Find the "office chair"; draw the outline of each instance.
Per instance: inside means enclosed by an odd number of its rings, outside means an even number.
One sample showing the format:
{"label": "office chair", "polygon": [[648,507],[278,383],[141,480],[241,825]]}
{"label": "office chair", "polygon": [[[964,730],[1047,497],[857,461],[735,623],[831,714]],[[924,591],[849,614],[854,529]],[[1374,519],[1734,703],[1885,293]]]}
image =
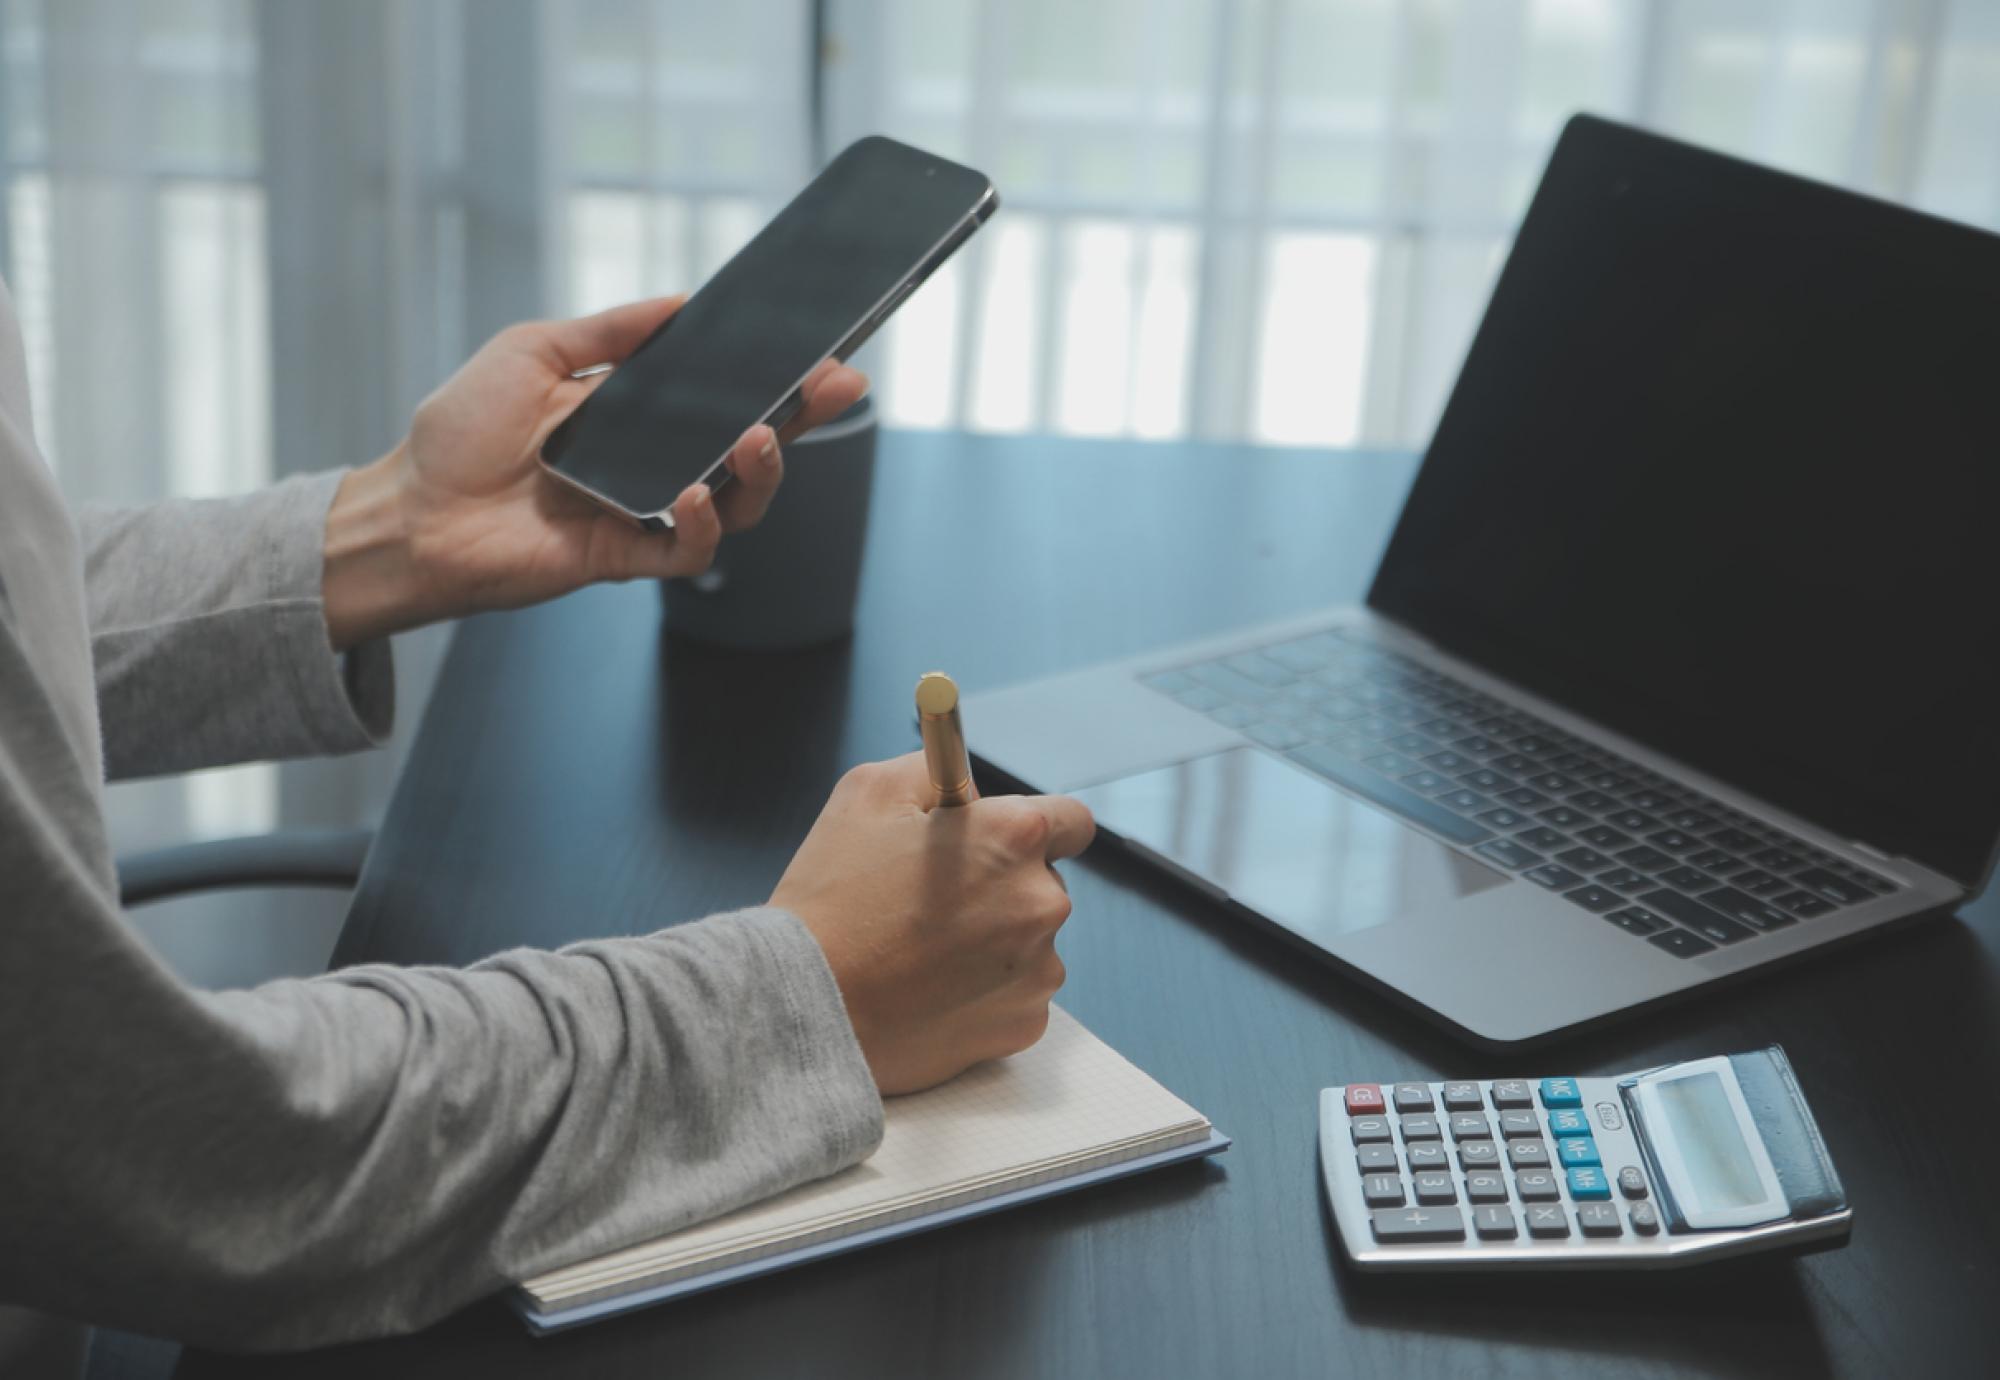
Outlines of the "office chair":
{"label": "office chair", "polygon": [[[374,837],[371,830],[285,831],[175,846],[120,857],[116,864],[122,905],[128,908],[181,895],[214,890],[272,886],[353,887]],[[176,1367],[181,1351],[179,1343],[96,1327],[90,1337],[85,1380],[167,1380]]]}

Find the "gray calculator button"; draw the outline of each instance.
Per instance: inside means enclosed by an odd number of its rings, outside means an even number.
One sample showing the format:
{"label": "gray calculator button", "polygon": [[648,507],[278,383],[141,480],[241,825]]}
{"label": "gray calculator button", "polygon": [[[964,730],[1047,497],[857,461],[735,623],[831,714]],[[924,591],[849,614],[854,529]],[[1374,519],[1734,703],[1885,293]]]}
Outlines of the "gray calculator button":
{"label": "gray calculator button", "polygon": [[1440,1138],[1440,1131],[1435,1115],[1406,1115],[1399,1118],[1403,1138],[1406,1142],[1424,1140],[1436,1140]]}
{"label": "gray calculator button", "polygon": [[1420,1170],[1443,1170],[1449,1168],[1449,1160],[1445,1148],[1440,1144],[1427,1142],[1407,1146],[1409,1165],[1412,1172]]}
{"label": "gray calculator button", "polygon": [[1456,1201],[1455,1179],[1449,1172],[1425,1172],[1414,1174],[1415,1199],[1420,1205],[1448,1204]]}
{"label": "gray calculator button", "polygon": [[1363,1178],[1364,1201],[1370,1208],[1403,1206],[1405,1200],[1402,1180],[1398,1174],[1368,1174]]}
{"label": "gray calculator button", "polygon": [[1497,1172],[1473,1172],[1466,1175],[1466,1195],[1469,1202],[1476,1203],[1507,1202],[1508,1194],[1504,1175]]}
{"label": "gray calculator button", "polygon": [[1474,1224],[1478,1236],[1483,1239],[1514,1239],[1518,1233],[1516,1220],[1511,1210],[1504,1206],[1480,1206],[1473,1210]]}
{"label": "gray calculator button", "polygon": [[1391,1125],[1386,1117],[1370,1116],[1353,1118],[1348,1122],[1355,1145],[1389,1141],[1392,1137]]}
{"label": "gray calculator button", "polygon": [[1469,1172],[1476,1170],[1497,1168],[1501,1162],[1497,1145],[1489,1140],[1479,1141],[1466,1141],[1459,1146],[1461,1168]]}
{"label": "gray calculator button", "polygon": [[1649,1236],[1655,1234],[1659,1228],[1659,1220],[1655,1209],[1651,1203],[1640,1201],[1631,1204],[1629,1214],[1633,1230],[1639,1234]]}
{"label": "gray calculator button", "polygon": [[1507,1144],[1509,1164],[1515,1169],[1547,1167],[1550,1163],[1549,1153],[1546,1144],[1540,1140],[1518,1140]]}
{"label": "gray calculator button", "polygon": [[1495,1109],[1524,1108],[1532,1106],[1532,1093],[1527,1080],[1496,1080],[1492,1085],[1492,1098]]}
{"label": "gray calculator button", "polygon": [[1628,1166],[1618,1170],[1617,1181],[1620,1189],[1624,1196],[1631,1199],[1645,1198],[1648,1191],[1646,1182],[1640,1170],[1634,1166]]}
{"label": "gray calculator button", "polygon": [[1615,1236],[1623,1234],[1617,1207],[1613,1203],[1606,1201],[1580,1203],[1577,1212],[1578,1223],[1585,1236]]}
{"label": "gray calculator button", "polygon": [[1452,1115],[1449,1122],[1452,1138],[1457,1141],[1489,1139],[1491,1134],[1491,1128],[1485,1116],[1476,1113],[1468,1114],[1461,1113]]}
{"label": "gray calculator button", "polygon": [[1421,1083],[1399,1083],[1394,1086],[1393,1101],[1396,1111],[1407,1113],[1432,1111],[1435,1105],[1432,1093],[1428,1085]]}
{"label": "gray calculator button", "polygon": [[1570,1234],[1567,1216],[1560,1203],[1546,1204],[1530,1204],[1525,1211],[1530,1235],[1539,1238],[1564,1238]]}
{"label": "gray calculator button", "polygon": [[1502,1135],[1507,1139],[1538,1138],[1542,1132],[1539,1117],[1533,1111],[1509,1111],[1502,1113],[1499,1120]]}
{"label": "gray calculator button", "polygon": [[1443,1102],[1447,1111],[1477,1111],[1483,1109],[1484,1104],[1479,1085],[1475,1082],[1449,1082],[1444,1085]]}
{"label": "gray calculator button", "polygon": [[1516,1189],[1523,1202],[1549,1201],[1558,1199],[1560,1194],[1555,1175],[1550,1170],[1530,1170],[1518,1173],[1515,1177]]}
{"label": "gray calculator button", "polygon": [[1412,1243],[1442,1241],[1462,1241],[1465,1236],[1463,1221],[1457,1208],[1453,1207],[1378,1210],[1371,1214],[1371,1224],[1376,1240],[1389,1243]]}
{"label": "gray calculator button", "polygon": [[1357,1165],[1362,1174],[1389,1172],[1393,1173],[1401,1169],[1397,1154],[1393,1146],[1384,1144],[1370,1144],[1358,1148]]}
{"label": "gray calculator button", "polygon": [[1622,1123],[1617,1107],[1613,1103],[1606,1101],[1597,1103],[1595,1109],[1599,1123],[1607,1130],[1615,1131],[1621,1129]]}

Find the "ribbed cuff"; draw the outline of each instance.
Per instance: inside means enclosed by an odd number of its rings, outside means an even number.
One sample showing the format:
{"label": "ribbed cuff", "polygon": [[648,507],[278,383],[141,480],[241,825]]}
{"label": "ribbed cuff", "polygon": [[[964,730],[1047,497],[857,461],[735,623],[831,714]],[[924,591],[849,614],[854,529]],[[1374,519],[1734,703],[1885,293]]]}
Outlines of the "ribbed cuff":
{"label": "ribbed cuff", "polygon": [[318,752],[334,754],[380,745],[393,729],[395,700],[393,659],[389,640],[377,639],[337,653],[332,648],[323,599],[325,533],[329,510],[346,471],[335,471],[288,479],[265,493],[271,504],[266,552],[271,574],[270,599],[288,607],[278,629],[295,672],[301,727]]}
{"label": "ribbed cuff", "polygon": [[829,1156],[828,1173],[863,1160],[879,1146],[884,1130],[884,1108],[834,977],[819,945],[796,915],[776,907],[756,907],[736,913],[763,954],[784,996],[790,1031],[791,1059],[814,1094],[809,1120],[822,1136]]}

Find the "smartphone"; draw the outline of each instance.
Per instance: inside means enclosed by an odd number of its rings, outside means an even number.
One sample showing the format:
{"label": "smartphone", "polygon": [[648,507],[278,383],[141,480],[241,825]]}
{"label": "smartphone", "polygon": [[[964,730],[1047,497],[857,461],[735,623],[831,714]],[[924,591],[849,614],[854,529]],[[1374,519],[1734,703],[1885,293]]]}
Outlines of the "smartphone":
{"label": "smartphone", "polygon": [[779,428],[799,409],[804,379],[825,359],[846,360],[998,207],[997,193],[985,175],[885,137],[870,136],[850,145],[570,414],[546,439],[539,458],[549,473],[633,522],[655,530],[672,527],[671,503],[689,484],[704,480],[716,492],[731,478],[725,458],[746,429],[761,422]]}

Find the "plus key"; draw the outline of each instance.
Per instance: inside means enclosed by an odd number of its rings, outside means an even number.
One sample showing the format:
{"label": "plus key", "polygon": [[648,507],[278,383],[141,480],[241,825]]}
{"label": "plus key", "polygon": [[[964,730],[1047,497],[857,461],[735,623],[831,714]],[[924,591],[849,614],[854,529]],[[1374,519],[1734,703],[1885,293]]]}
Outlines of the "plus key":
{"label": "plus key", "polygon": [[1345,1107],[1351,1117],[1383,1113],[1386,1109],[1386,1103],[1380,1085],[1375,1084],[1347,1085],[1345,1093]]}

